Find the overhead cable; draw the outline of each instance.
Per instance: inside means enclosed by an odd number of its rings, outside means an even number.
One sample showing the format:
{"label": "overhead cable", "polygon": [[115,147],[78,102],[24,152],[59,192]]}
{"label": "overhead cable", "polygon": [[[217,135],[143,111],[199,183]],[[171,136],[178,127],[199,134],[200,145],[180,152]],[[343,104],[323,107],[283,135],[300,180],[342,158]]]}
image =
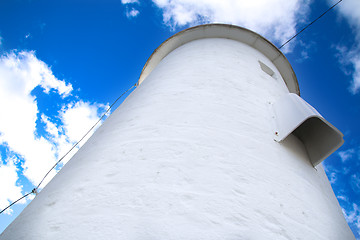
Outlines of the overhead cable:
{"label": "overhead cable", "polygon": [[306,26],[292,37],[280,46],[278,49],[280,49],[286,45],[288,43],[295,38],[300,34],[306,29],[322,17],[328,12],[336,6],[341,2],[344,0],[339,0],[338,2],[333,5],[318,17]]}

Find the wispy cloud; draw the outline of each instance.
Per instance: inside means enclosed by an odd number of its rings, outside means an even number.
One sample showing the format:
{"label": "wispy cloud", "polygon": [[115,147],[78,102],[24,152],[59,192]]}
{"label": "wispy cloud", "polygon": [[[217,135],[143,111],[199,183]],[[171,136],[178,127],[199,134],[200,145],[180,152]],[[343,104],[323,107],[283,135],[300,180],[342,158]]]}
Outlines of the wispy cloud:
{"label": "wispy cloud", "polygon": [[350,91],[354,94],[358,93],[360,89],[360,52],[360,48],[359,48],[355,51],[357,51],[357,56],[349,59],[352,64],[354,69],[353,71],[352,78],[353,76],[352,82],[350,87]]}
{"label": "wispy cloud", "polygon": [[[74,144],[81,139],[88,130],[98,121],[100,114],[106,111],[109,105],[100,104],[96,103],[85,102],[80,100],[80,101],[70,103],[62,108],[59,115],[63,124],[62,129],[64,130],[64,134],[67,138],[67,142]],[[86,142],[99,126],[98,124],[84,139],[79,145],[80,148],[84,142]],[[60,155],[63,155],[68,148],[61,148],[60,151]],[[59,144],[60,146],[63,144]]]}
{"label": "wispy cloud", "polygon": [[134,6],[140,4],[139,0],[121,0],[121,3],[126,6],[125,15],[130,19],[135,17],[139,15],[140,11],[135,8]]}
{"label": "wispy cloud", "polygon": [[316,49],[316,45],[315,41],[311,41],[305,42],[301,40],[299,40],[298,43],[301,49],[300,54],[300,58],[297,59],[297,62],[301,63],[310,58],[310,53],[313,54]]}
{"label": "wispy cloud", "polygon": [[337,180],[337,174],[338,170],[333,168],[333,167],[325,162],[323,165],[323,167],[328,177],[329,181],[331,184],[335,184]]}
{"label": "wispy cloud", "polygon": [[193,25],[212,22],[227,23],[234,24],[248,28],[261,34],[270,39],[279,43],[283,43],[296,33],[296,25],[302,22],[306,19],[309,9],[310,0],[296,0],[292,1],[284,0],[275,0],[271,1],[263,0],[246,1],[232,0],[225,1],[221,0],[201,0],[197,1],[189,0],[153,0],[157,7],[161,8],[163,12],[163,17],[164,23],[174,29],[176,26]]}
{"label": "wispy cloud", "polygon": [[339,195],[338,197],[337,195],[337,199],[344,201],[348,201],[348,197],[343,195]]}
{"label": "wispy cloud", "polygon": [[[354,146],[342,151],[337,152],[338,157],[334,158],[333,166],[327,159],[323,164],[324,169],[333,188],[334,193],[335,193],[340,204],[343,209],[344,215],[349,225],[357,239],[360,239],[360,210],[358,205],[352,203],[356,202],[360,193],[360,175],[357,167],[357,163],[359,159],[359,148],[356,146]],[[354,142],[350,140],[349,142]]]}
{"label": "wispy cloud", "polygon": [[335,46],[337,60],[341,65],[341,69],[346,75],[351,76],[352,79],[349,87],[349,91],[353,94],[357,94],[359,92],[360,88],[360,43],[359,41],[359,46],[354,46],[350,48],[340,44]]}
{"label": "wispy cloud", "polygon": [[328,175],[330,176],[329,180],[331,184],[332,184],[336,183],[337,179],[336,172],[332,172]]}
{"label": "wispy cloud", "polygon": [[352,175],[351,176],[351,185],[354,191],[354,192],[359,193],[360,193],[360,176],[358,174],[354,174]]}
{"label": "wispy cloud", "polygon": [[126,15],[128,18],[132,18],[137,16],[140,12],[137,10],[133,8],[129,9],[131,10],[127,9],[126,11]]}
{"label": "wispy cloud", "polygon": [[[341,64],[344,65],[343,69],[350,69],[349,72],[344,72],[352,76],[352,81],[349,90],[353,95],[359,93],[360,87],[360,9],[360,1],[356,0],[345,0],[336,8],[341,17],[347,21],[350,25],[354,34],[354,43],[352,47],[348,48],[340,44],[336,48],[338,52],[338,59]],[[333,4],[336,0],[328,0],[329,4]]]}
{"label": "wispy cloud", "polygon": [[341,159],[342,162],[344,162],[353,157],[355,153],[355,149],[350,149],[343,151],[339,151],[338,154]]}
{"label": "wispy cloud", "polygon": [[128,4],[139,3],[139,0],[121,0],[121,3],[124,4]]}
{"label": "wispy cloud", "polygon": [[343,213],[347,221],[352,229],[356,231],[357,235],[360,235],[360,210],[357,204],[354,203],[349,209],[344,209],[343,207]]}
{"label": "wispy cloud", "polygon": [[[360,40],[360,10],[359,12],[360,6],[360,1],[356,0],[348,0],[341,2],[341,4],[336,8],[349,23],[352,27],[355,34],[358,40]],[[338,1],[336,0],[328,0],[329,4],[333,4]]]}

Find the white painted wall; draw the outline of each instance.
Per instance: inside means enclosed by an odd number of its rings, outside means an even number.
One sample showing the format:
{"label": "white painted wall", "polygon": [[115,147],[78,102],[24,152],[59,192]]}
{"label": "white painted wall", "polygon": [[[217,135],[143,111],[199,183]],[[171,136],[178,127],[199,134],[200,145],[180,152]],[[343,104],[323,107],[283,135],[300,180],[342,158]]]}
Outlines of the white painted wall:
{"label": "white painted wall", "polygon": [[[347,224],[321,165],[314,169],[310,163],[302,145],[296,138],[291,136],[281,144],[273,141],[273,129],[269,105],[288,91],[277,69],[264,55],[245,44],[227,39],[204,39],[190,42],[176,49],[163,59],[147,78],[106,121],[93,136],[4,232],[0,239],[136,239],[153,240],[192,239],[196,240],[229,239],[305,239],[344,240],[355,239]],[[275,71],[276,80],[261,70],[258,59]]]}

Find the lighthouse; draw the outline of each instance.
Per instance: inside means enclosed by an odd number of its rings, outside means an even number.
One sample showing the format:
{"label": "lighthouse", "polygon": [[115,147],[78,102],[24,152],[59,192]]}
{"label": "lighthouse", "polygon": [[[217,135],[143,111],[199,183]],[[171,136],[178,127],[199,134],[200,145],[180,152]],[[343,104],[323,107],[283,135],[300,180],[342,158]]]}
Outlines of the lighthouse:
{"label": "lighthouse", "polygon": [[355,239],[343,216],[339,205],[321,163],[343,143],[342,134],[301,97],[297,79],[291,66],[283,54],[270,42],[258,34],[240,27],[222,24],[208,24],[187,29],[170,38],[157,48],[145,64],[135,89],[63,168],[0,236],[0,240],[29,239],[69,239],[180,240],[287,239],[303,239],[346,240]]}

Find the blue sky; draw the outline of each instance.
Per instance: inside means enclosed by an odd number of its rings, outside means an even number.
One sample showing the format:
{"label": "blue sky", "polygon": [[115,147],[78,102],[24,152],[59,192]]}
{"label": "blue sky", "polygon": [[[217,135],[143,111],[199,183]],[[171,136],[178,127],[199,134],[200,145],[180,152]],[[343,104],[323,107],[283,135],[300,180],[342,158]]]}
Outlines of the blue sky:
{"label": "blue sky", "polygon": [[[258,32],[279,46],[335,2],[331,0],[261,0],[253,1],[231,0],[192,1],[188,0],[107,0],[103,1],[35,0],[2,0],[0,7],[0,209],[33,189],[52,165],[85,133],[111,103],[123,92],[137,82],[142,68],[152,51],[171,35],[188,27],[204,23],[218,22],[235,24]],[[344,133],[345,144],[335,153],[324,161],[324,167],[348,222],[356,237],[360,240],[360,126],[360,0],[344,0],[339,5],[282,49],[292,65],[299,81],[301,96],[312,105],[330,122]],[[30,198],[17,204],[0,216],[0,233],[12,221],[31,200]],[[53,171],[45,183],[55,174]]]}

